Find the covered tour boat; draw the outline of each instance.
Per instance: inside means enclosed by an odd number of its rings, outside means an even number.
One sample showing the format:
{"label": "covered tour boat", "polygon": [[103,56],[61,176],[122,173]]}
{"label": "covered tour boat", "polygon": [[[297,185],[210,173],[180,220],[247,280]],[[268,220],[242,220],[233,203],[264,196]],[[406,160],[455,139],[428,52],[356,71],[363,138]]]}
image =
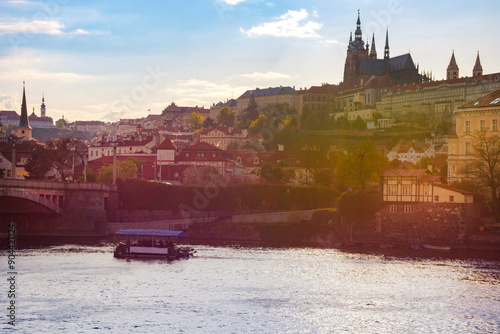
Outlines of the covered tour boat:
{"label": "covered tour boat", "polygon": [[176,246],[180,238],[187,238],[188,235],[182,231],[167,230],[147,229],[140,229],[122,228],[115,233],[115,239],[121,239],[114,251],[114,257],[119,258],[135,258],[139,257],[164,258],[172,260],[182,258],[188,258],[194,254],[194,250],[187,246]]}

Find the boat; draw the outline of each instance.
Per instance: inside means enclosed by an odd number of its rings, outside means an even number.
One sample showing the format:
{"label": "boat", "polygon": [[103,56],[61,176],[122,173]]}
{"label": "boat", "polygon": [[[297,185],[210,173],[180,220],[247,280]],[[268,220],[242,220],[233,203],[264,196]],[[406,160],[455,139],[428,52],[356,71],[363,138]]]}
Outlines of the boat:
{"label": "boat", "polygon": [[183,258],[188,258],[194,255],[194,250],[187,246],[177,246],[176,243],[180,238],[187,238],[188,235],[183,231],[151,229],[143,229],[121,228],[115,234],[115,240],[118,238],[126,238],[126,241],[120,241],[115,248],[114,255],[115,258],[163,258],[171,260]]}
{"label": "boat", "polygon": [[425,249],[432,250],[445,251],[449,251],[452,249],[448,246],[439,246],[423,244],[422,247]]}

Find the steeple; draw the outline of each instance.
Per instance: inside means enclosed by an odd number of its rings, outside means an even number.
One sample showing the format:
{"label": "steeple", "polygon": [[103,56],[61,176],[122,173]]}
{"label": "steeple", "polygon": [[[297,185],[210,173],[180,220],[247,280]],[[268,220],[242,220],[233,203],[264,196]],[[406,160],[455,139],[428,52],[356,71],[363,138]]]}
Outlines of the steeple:
{"label": "steeple", "polygon": [[353,49],[362,50],[366,49],[362,38],[361,24],[360,17],[360,12],[358,9],[358,16],[356,26],[355,34],[355,38],[352,45],[353,45]]}
{"label": "steeple", "polygon": [[386,35],[386,39],[384,51],[384,59],[388,59],[390,58],[389,53],[389,49],[388,32],[388,28],[387,26]]}
{"label": "steeple", "polygon": [[447,80],[455,79],[459,78],[459,69],[456,62],[454,54],[454,50],[453,50],[449,65],[448,64],[447,71]]}
{"label": "steeple", "polygon": [[473,69],[473,77],[477,76],[481,76],[483,74],[483,70],[480,62],[479,51],[477,52],[477,56],[474,68]]}
{"label": "steeple", "polygon": [[41,110],[41,117],[45,117],[46,115],[46,107],[44,103],[44,93],[42,96],[42,102],[40,112]]}
{"label": "steeple", "polygon": [[370,58],[373,59],[377,59],[377,54],[375,46],[374,32],[373,34],[371,48],[370,54]]}
{"label": "steeple", "polygon": [[21,113],[19,125],[17,129],[17,136],[20,137],[27,137],[31,139],[32,128],[30,127],[29,122],[27,111],[26,99],[25,88],[25,83],[23,80],[23,95],[22,100]]}

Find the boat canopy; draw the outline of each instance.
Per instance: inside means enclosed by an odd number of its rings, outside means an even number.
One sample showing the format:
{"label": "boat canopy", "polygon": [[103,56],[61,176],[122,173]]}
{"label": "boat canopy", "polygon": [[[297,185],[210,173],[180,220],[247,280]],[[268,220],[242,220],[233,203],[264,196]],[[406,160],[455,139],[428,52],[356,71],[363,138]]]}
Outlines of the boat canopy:
{"label": "boat canopy", "polygon": [[185,232],[181,231],[170,230],[148,229],[139,229],[125,228],[121,228],[114,234],[119,235],[126,235],[141,236],[164,237],[186,237],[188,236]]}

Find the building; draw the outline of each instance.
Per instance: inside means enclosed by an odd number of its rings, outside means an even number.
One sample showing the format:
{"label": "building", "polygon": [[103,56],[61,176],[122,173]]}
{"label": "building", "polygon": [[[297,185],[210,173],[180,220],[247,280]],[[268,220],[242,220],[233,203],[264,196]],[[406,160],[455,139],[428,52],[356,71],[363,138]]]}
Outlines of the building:
{"label": "building", "polygon": [[219,126],[215,128],[209,128],[205,129],[200,132],[200,142],[205,142],[211,145],[218,147],[219,149],[226,150],[231,142],[232,143],[240,144],[240,142],[248,136],[248,130],[241,130],[235,127]]}
{"label": "building", "polygon": [[278,87],[271,87],[262,89],[258,88],[254,90],[248,90],[240,96],[237,100],[237,111],[236,116],[242,115],[247,107],[252,97],[254,98],[258,106],[259,111],[266,107],[266,106],[286,103],[291,107],[297,109],[297,92],[294,87],[285,87],[282,86]]}
{"label": "building", "polygon": [[396,159],[402,162],[408,162],[414,165],[421,161],[423,157],[432,158],[435,156],[435,149],[429,144],[422,144],[414,142],[403,142],[399,143],[394,147],[391,150],[387,155],[388,160],[392,161]]}
{"label": "building", "polygon": [[[385,202],[403,202],[407,203],[403,208],[405,213],[411,213],[411,203],[417,202],[438,203],[473,203],[473,193],[471,192],[450,187],[441,184],[439,176],[430,175],[428,169],[389,169],[380,173],[380,182],[382,193],[382,197]],[[397,212],[398,206],[395,204],[391,207],[390,212]]]}
{"label": "building", "polygon": [[23,81],[23,93],[21,110],[21,114],[19,124],[17,130],[17,137],[20,138],[25,137],[29,139],[33,138],[32,137],[32,129],[29,123],[26,101],[25,87],[25,83]]}
{"label": "building", "polygon": [[88,160],[91,161],[104,156],[113,156],[113,150],[116,146],[117,155],[124,156],[133,156],[139,154],[149,154],[153,153],[153,149],[157,144],[157,140],[152,136],[148,136],[136,135],[125,137],[117,135],[105,137],[98,141],[92,143],[88,149]]}
{"label": "building", "polygon": [[362,35],[360,15],[358,10],[358,17],[356,25],[355,36],[354,41],[352,38],[352,31],[349,40],[345,65],[344,70],[344,82],[357,79],[365,75],[383,76],[388,75],[396,85],[415,83],[429,80],[427,77],[418,73],[418,68],[416,67],[410,54],[406,54],[390,58],[388,31],[386,31],[384,53],[383,59],[377,59],[377,54],[375,46],[375,36],[372,37],[372,44],[371,51],[368,41],[364,44]]}
{"label": "building", "polygon": [[[51,117],[46,116],[46,107],[44,101],[44,97],[42,97],[42,103],[40,113],[41,113],[40,117],[35,114],[34,107],[32,114],[28,116],[29,125],[33,128],[50,128],[54,127],[53,120]],[[20,121],[20,115],[18,115],[16,111],[6,110],[2,110],[0,113],[0,123],[11,125],[18,125]]]}
{"label": "building", "polygon": [[475,152],[474,147],[481,144],[476,141],[477,135],[483,133],[486,139],[493,137],[498,137],[500,114],[500,89],[494,92],[465,104],[455,109],[454,114],[456,121],[456,137],[448,139],[448,182],[471,178],[471,166],[475,159]]}
{"label": "building", "polygon": [[75,127],[77,131],[88,132],[94,134],[100,134],[106,132],[106,127],[104,122],[102,121],[75,121],[74,123],[74,127]]}
{"label": "building", "polygon": [[236,114],[237,110],[237,100],[235,99],[231,99],[227,101],[223,103],[224,102],[217,102],[219,103],[213,105],[210,109],[210,113],[209,117],[215,121],[218,115],[220,110],[225,107],[227,107],[233,112]]}
{"label": "building", "polygon": [[244,177],[244,168],[235,162],[231,154],[205,142],[200,142],[187,147],[177,155],[176,162],[180,164],[186,164],[194,166],[210,166],[216,168],[223,177],[228,176]]}

